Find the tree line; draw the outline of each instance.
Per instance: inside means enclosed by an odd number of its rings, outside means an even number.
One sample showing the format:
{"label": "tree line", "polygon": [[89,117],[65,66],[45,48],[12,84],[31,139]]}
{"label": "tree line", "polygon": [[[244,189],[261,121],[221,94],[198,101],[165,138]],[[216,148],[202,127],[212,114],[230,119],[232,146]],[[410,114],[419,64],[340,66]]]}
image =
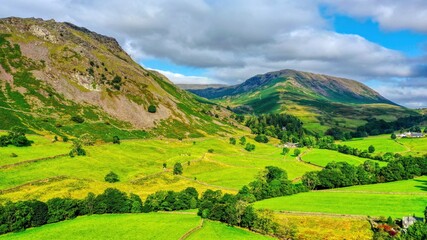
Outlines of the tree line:
{"label": "tree line", "polygon": [[302,177],[302,181],[304,186],[311,190],[316,189],[326,189],[369,184],[390,182],[395,181],[411,179],[417,176],[426,175],[427,173],[427,157],[415,157],[409,156],[407,157],[401,157],[398,159],[390,162],[385,166],[380,168],[379,164],[369,160],[358,166],[352,165],[346,162],[332,162],[327,164],[325,168],[320,171],[314,171],[305,173]]}

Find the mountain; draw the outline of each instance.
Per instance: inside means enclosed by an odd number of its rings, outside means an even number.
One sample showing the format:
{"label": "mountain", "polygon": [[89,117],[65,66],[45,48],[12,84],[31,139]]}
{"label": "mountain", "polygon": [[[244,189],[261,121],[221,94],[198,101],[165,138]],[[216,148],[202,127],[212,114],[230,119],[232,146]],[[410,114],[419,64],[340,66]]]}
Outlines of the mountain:
{"label": "mountain", "polygon": [[125,137],[144,137],[152,135],[181,137],[190,136],[200,136],[224,130],[226,126],[219,118],[227,119],[227,111],[215,106],[211,103],[177,87],[159,73],[145,69],[133,61],[114,39],[71,24],[32,18],[26,19],[10,17],[0,20],[0,129],[8,129],[14,125],[25,126],[36,132],[51,132],[63,136],[75,136],[86,132],[90,132],[104,139],[109,139],[116,134]]}
{"label": "mountain", "polygon": [[219,84],[175,84],[179,87],[186,90],[194,89],[198,89],[215,88],[221,88],[226,87],[229,85]]}
{"label": "mountain", "polygon": [[332,126],[340,126],[344,128],[353,128],[366,123],[367,119],[374,117],[387,120],[393,120],[401,116],[416,114],[416,112],[397,105],[362,83],[353,80],[287,69],[255,76],[238,85],[219,88],[196,89],[188,90],[204,98],[211,99],[226,106],[232,107],[235,112],[242,113],[252,113],[259,114],[284,112],[298,117],[305,122],[306,126],[314,130],[324,130]]}

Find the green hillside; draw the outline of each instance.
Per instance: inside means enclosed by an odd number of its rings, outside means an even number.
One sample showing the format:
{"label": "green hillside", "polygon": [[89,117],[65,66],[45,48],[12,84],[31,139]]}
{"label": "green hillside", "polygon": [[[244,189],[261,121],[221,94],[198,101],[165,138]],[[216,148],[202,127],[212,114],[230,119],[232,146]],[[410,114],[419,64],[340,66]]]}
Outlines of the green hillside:
{"label": "green hillside", "polygon": [[38,19],[5,18],[0,20],[0,117],[1,129],[9,129],[14,125],[24,126],[38,133],[54,133],[61,136],[76,136],[89,132],[101,139],[109,140],[116,135],[126,138],[143,138],[148,136],[195,137],[226,131],[227,127],[216,123],[224,122],[228,112],[177,87],[159,73],[144,69],[130,58],[122,49],[115,39],[101,35],[68,23],[60,23]]}
{"label": "green hillside", "polygon": [[353,128],[365,124],[366,120],[373,117],[390,121],[403,116],[418,113],[397,105],[386,99],[370,88],[358,82],[352,80],[292,70],[282,70],[252,77],[243,83],[232,87],[212,88],[190,91],[203,97],[210,98],[224,106],[228,106],[238,113],[262,114],[267,113],[285,113],[299,117],[310,130],[324,130],[331,126],[339,126],[345,128]]}

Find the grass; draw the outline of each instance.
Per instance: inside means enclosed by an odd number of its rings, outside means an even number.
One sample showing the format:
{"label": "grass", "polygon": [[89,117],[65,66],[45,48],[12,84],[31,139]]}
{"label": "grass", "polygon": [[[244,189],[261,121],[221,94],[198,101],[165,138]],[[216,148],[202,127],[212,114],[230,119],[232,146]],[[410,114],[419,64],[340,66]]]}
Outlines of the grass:
{"label": "grass", "polygon": [[372,232],[370,229],[370,224],[364,219],[352,218],[333,216],[322,216],[299,214],[295,214],[277,213],[276,218],[280,224],[287,226],[294,225],[297,230],[296,238],[301,240],[322,239],[339,240],[343,239],[352,240],[365,240],[372,239]]}
{"label": "grass", "polygon": [[[71,143],[57,142],[52,143],[53,137],[46,137],[35,135],[29,135],[28,138],[34,142],[31,147],[16,147],[11,145],[7,147],[0,147],[0,165],[4,165],[11,164],[24,161],[32,160],[38,158],[42,158],[49,157],[57,155],[66,154],[70,151],[71,147]],[[12,152],[19,156],[16,157],[11,157]],[[4,135],[1,133],[0,131],[0,135]]]}
{"label": "grass", "polygon": [[250,240],[261,239],[259,240],[268,239],[274,239],[274,238],[254,233],[247,230],[235,227],[229,226],[225,224],[217,222],[209,221],[208,220],[204,222],[203,227],[192,234],[186,239],[192,240],[201,239],[208,240],[212,239],[213,240],[218,240],[225,239],[223,240],[234,239],[241,239]]}
{"label": "grass", "polygon": [[[323,149],[311,149],[306,152],[302,157],[303,160],[320,166],[325,166],[329,163],[333,161],[338,162],[346,162],[353,165],[359,165],[370,159],[362,158],[356,156],[345,154],[340,153],[336,151],[329,150]],[[377,162],[380,166],[384,166],[388,163],[379,161],[371,160],[372,161]]]}
{"label": "grass", "polygon": [[[267,208],[278,211],[285,211],[308,212],[337,214],[341,214],[379,216],[390,216],[400,218],[404,216],[414,215],[421,216],[427,204],[426,177],[417,179],[392,183],[379,184],[321,191],[315,191],[288,196],[270,199],[255,203],[255,208]],[[405,188],[412,189],[412,192],[408,191],[399,192]],[[396,185],[396,188],[391,188]]]}
{"label": "grass", "polygon": [[[0,197],[0,201],[34,198],[45,200],[54,197],[65,197],[84,198],[88,192],[101,193],[105,188],[115,187],[127,192],[139,194],[142,198],[161,189],[166,190],[180,190],[190,186],[194,187],[201,192],[209,188],[222,190],[226,192],[235,193],[244,185],[254,180],[257,173],[269,165],[281,167],[285,169],[291,179],[302,176],[305,172],[320,169],[313,166],[299,162],[294,157],[281,155],[281,149],[274,146],[274,141],[270,144],[260,144],[248,139],[257,146],[254,152],[248,152],[240,145],[232,145],[228,143],[228,138],[211,138],[191,139],[182,141],[166,139],[162,140],[124,140],[120,145],[104,144],[84,147],[88,156],[71,158],[67,156],[63,157],[18,165],[0,170],[0,190],[5,190]],[[34,146],[27,148],[0,148],[1,159],[6,164],[51,156],[68,152],[70,143],[51,143],[49,138],[29,135],[35,142]],[[111,171],[115,172],[120,177],[120,182],[113,184],[104,182],[104,176]],[[185,168],[183,176],[172,176],[173,165],[177,162],[181,162]],[[9,151],[16,151],[18,158],[11,158]],[[208,153],[208,149],[214,149],[214,153]],[[163,169],[162,164],[167,163],[167,168]]]}
{"label": "grass", "polygon": [[200,223],[200,219],[197,215],[186,214],[148,213],[150,214],[132,214],[110,215],[96,215],[79,217],[75,219],[57,223],[45,225],[41,227],[28,229],[22,232],[14,233],[0,236],[0,239],[16,240],[23,239],[27,240],[52,239],[58,240],[65,239],[72,239],[77,240],[82,239],[119,239],[117,240],[125,239],[129,240],[134,239],[178,239],[188,231],[196,226]]}
{"label": "grass", "polygon": [[370,145],[374,146],[375,150],[374,154],[378,153],[395,152],[393,153],[400,152],[404,152],[408,150],[407,147],[403,146],[399,144],[400,140],[399,141],[395,141],[390,138],[390,135],[381,135],[377,136],[373,136],[364,138],[359,138],[348,141],[339,142],[339,144],[345,145],[362,150],[367,150]]}
{"label": "grass", "polygon": [[403,138],[396,140],[400,143],[406,146],[410,150],[409,154],[418,155],[422,155],[427,154],[427,138],[425,137],[423,138]]}

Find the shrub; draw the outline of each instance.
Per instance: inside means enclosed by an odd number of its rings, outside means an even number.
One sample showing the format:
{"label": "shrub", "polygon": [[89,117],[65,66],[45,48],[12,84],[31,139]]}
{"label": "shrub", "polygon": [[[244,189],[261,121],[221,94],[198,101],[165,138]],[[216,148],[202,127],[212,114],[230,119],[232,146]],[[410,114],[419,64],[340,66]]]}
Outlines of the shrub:
{"label": "shrub", "polygon": [[10,157],[14,158],[19,156],[18,155],[14,153],[12,153],[11,152]]}
{"label": "shrub", "polygon": [[105,181],[111,183],[119,182],[120,181],[118,175],[115,173],[111,171],[111,172],[107,174],[104,178]]}
{"label": "shrub", "polygon": [[113,139],[113,144],[120,144],[120,140],[118,136],[114,136]]}
{"label": "shrub", "polygon": [[156,113],[157,109],[156,106],[152,105],[151,104],[148,108],[148,112],[152,113]]}
{"label": "shrub", "polygon": [[208,153],[213,153],[214,151],[214,149],[208,149]]}
{"label": "shrub", "polygon": [[250,151],[248,152],[255,150],[255,145],[250,143],[247,143],[245,147],[245,150]]}
{"label": "shrub", "polygon": [[297,156],[299,156],[301,152],[301,150],[299,149],[295,149],[294,151],[294,155]]}
{"label": "shrub", "polygon": [[254,140],[261,143],[267,143],[269,140],[267,136],[263,134],[260,134],[256,136]]}
{"label": "shrub", "polygon": [[82,117],[78,116],[73,116],[72,115],[71,120],[77,123],[83,123],[85,121]]}
{"label": "shrub", "polygon": [[182,167],[181,163],[177,162],[174,166],[173,173],[175,175],[182,175],[183,171],[183,167]]}
{"label": "shrub", "polygon": [[233,145],[236,145],[236,139],[234,137],[230,137],[232,138],[229,138],[229,143]]}

